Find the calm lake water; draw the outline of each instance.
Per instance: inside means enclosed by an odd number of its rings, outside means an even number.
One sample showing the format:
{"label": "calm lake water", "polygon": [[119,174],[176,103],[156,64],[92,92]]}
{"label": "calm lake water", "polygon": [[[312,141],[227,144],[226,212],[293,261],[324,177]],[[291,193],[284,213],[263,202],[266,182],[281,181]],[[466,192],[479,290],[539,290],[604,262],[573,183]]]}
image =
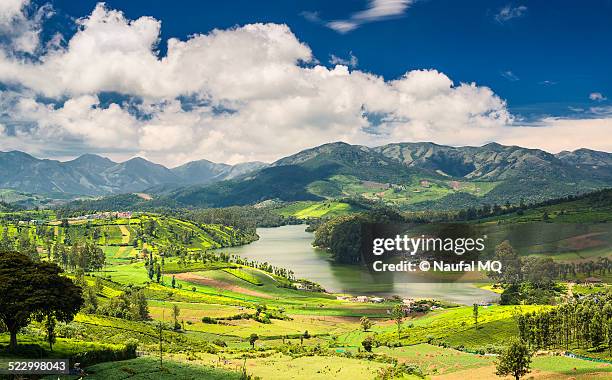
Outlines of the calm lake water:
{"label": "calm lake water", "polygon": [[219,251],[228,252],[261,262],[267,262],[273,265],[293,270],[297,278],[304,278],[318,283],[330,292],[345,293],[356,295],[399,295],[404,297],[441,299],[453,302],[465,304],[494,300],[498,297],[495,293],[480,289],[468,283],[408,283],[398,280],[391,274],[372,276],[365,267],[354,265],[342,265],[333,263],[328,253],[312,247],[313,234],[306,232],[304,225],[261,228],[257,230],[260,240],[244,246],[224,249]]}

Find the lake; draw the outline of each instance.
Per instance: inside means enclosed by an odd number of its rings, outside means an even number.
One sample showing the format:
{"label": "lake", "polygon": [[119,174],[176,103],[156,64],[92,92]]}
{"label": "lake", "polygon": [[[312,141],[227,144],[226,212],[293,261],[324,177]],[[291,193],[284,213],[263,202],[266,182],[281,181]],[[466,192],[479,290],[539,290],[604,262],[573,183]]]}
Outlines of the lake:
{"label": "lake", "polygon": [[344,265],[333,263],[330,259],[329,253],[312,247],[313,234],[305,231],[306,225],[295,225],[270,228],[260,228],[256,230],[261,239],[245,246],[220,249],[219,251],[236,254],[260,262],[267,262],[275,266],[293,270],[297,278],[304,278],[320,284],[328,291],[336,293],[346,293],[356,295],[378,295],[382,296],[399,295],[403,297],[424,298],[432,298],[465,304],[470,304],[496,300],[499,296],[492,292],[478,288],[468,283],[409,283],[394,280],[393,274],[387,274],[373,276],[366,268],[355,265]]}

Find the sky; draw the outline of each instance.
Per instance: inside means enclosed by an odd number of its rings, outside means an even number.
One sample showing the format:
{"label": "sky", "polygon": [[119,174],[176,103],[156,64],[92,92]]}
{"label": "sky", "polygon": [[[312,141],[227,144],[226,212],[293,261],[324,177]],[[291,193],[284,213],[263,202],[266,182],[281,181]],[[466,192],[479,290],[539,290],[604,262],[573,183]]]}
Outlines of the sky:
{"label": "sky", "polygon": [[583,147],[612,152],[612,0],[590,1],[444,1],[440,0],[264,1],[139,1],[1,0],[0,5],[0,151],[21,150],[39,157],[67,160],[85,153],[96,153],[119,161],[138,156],[172,167],[197,159],[234,163],[257,160],[269,162],[307,148],[336,140],[372,146],[393,142],[428,141],[450,145],[481,145],[492,141],[559,152]]}

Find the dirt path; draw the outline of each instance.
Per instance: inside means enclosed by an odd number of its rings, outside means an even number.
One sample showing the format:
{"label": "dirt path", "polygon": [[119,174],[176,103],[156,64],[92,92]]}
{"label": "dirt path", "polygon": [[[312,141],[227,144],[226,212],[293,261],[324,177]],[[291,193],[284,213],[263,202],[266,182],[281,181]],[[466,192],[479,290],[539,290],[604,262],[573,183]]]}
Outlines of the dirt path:
{"label": "dirt path", "polygon": [[191,272],[175,274],[175,277],[184,281],[192,282],[198,284],[212,287],[230,291],[238,293],[257,297],[269,299],[274,298],[267,294],[249,289],[236,285],[226,282],[205,277]]}

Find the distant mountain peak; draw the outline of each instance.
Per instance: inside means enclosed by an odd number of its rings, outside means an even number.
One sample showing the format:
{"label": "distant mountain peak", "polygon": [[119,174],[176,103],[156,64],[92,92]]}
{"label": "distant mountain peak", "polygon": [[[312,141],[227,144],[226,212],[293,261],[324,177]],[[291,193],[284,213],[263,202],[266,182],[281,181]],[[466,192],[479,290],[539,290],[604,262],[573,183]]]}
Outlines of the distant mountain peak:
{"label": "distant mountain peak", "polygon": [[85,153],[74,159],[69,161],[64,162],[67,163],[89,162],[101,162],[115,164],[117,163],[113,161],[106,157],[101,156],[96,154],[89,153]]}

